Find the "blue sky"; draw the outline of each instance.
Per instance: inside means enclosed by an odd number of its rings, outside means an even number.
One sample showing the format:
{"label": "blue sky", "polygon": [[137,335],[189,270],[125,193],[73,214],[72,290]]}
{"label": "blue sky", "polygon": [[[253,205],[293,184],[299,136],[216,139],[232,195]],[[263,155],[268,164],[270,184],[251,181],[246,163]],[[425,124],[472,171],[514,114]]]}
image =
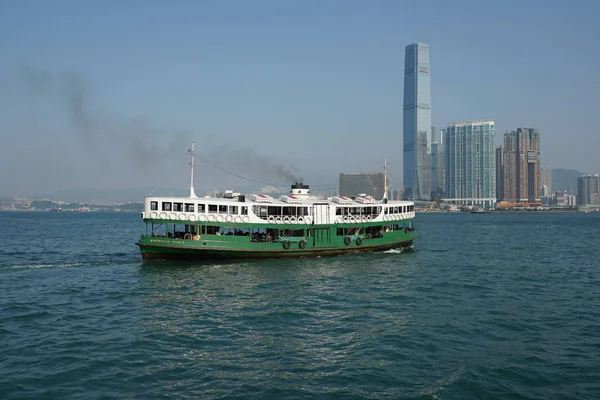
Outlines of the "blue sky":
{"label": "blue sky", "polygon": [[[505,130],[523,126],[540,128],[542,140],[542,164],[600,174],[598,123],[600,76],[600,2],[592,1],[353,1],[82,1],[0,0],[0,195],[24,195],[65,189],[120,188],[188,185],[184,164],[190,139],[196,140],[198,154],[226,169],[264,182],[283,183],[277,171],[279,164],[299,175],[335,185],[338,172],[377,171],[387,156],[395,186],[402,177],[402,102],[404,46],[418,41],[431,45],[432,108],[434,125],[440,129],[452,121],[466,119],[495,119],[498,144]],[[198,163],[197,187],[224,189],[235,184],[244,187],[249,183]]]}

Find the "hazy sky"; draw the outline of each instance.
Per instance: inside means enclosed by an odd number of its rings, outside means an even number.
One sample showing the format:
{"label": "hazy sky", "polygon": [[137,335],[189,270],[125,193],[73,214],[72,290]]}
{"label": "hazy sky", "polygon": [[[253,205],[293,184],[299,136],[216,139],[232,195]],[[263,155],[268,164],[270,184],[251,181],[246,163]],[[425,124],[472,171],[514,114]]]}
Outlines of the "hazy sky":
{"label": "hazy sky", "polygon": [[[187,186],[187,149],[194,138],[199,155],[223,168],[265,182],[286,183],[286,171],[306,177],[321,175],[324,182],[337,184],[337,173],[378,170],[387,156],[394,184],[402,177],[402,102],[404,47],[413,42],[429,43],[431,55],[432,107],[434,126],[441,128],[451,121],[466,119],[495,119],[498,144],[505,130],[523,126],[540,128],[543,164],[600,174],[600,136],[596,119],[600,106],[600,2],[592,0],[443,1],[183,1],[56,1],[0,0],[0,195],[24,195],[68,189],[112,189],[157,186]],[[198,161],[196,186],[210,188],[237,185],[244,187],[248,182],[227,175]]]}

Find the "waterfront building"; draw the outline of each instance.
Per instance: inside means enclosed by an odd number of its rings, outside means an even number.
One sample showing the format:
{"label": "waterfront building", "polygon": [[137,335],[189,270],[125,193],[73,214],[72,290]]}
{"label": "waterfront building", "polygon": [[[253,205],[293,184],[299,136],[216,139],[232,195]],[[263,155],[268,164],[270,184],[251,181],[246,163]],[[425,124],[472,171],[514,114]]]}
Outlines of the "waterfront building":
{"label": "waterfront building", "polygon": [[504,146],[500,145],[496,147],[496,155],[495,153],[496,158],[495,163],[496,161],[496,196],[498,201],[504,201],[504,167],[503,158],[504,156],[503,151],[503,147]]}
{"label": "waterfront building", "polygon": [[[552,178],[553,180],[552,170],[550,166],[545,166],[540,168],[540,187],[542,186],[546,186],[547,190],[548,193],[552,193]],[[542,194],[539,195],[543,196]]]}
{"label": "waterfront building", "polygon": [[496,201],[495,129],[494,120],[474,120],[450,123],[446,129],[444,142],[446,169],[446,201],[457,204],[490,208],[495,207]]}
{"label": "waterfront building", "polygon": [[511,202],[540,202],[540,137],[538,129],[528,128],[518,128],[517,130],[507,131],[504,135],[504,200]]}
{"label": "waterfront building", "polygon": [[431,198],[435,200],[438,196],[443,197],[445,192],[446,181],[444,149],[442,142],[433,141],[431,147],[431,190],[432,188]]}
{"label": "waterfront building", "polygon": [[578,178],[577,185],[577,204],[582,206],[589,205],[600,205],[600,176],[597,174],[593,175],[589,175],[585,174]]}
{"label": "waterfront building", "polygon": [[554,200],[552,194],[546,185],[542,185],[540,188],[540,193],[541,201],[543,205],[552,205]]}
{"label": "waterfront building", "polygon": [[572,207],[576,205],[577,196],[569,194],[566,190],[565,192],[556,192],[554,198],[555,196],[555,205],[561,207]]}
{"label": "waterfront building", "polygon": [[374,173],[341,173],[339,176],[339,194],[346,197],[353,198],[357,197],[360,194],[365,194],[371,196],[377,200],[382,200],[385,188],[384,175],[381,171]]}
{"label": "waterfront building", "polygon": [[430,199],[431,191],[431,153],[430,134],[432,125],[431,108],[430,69],[429,45],[420,43],[406,45],[405,54],[403,112],[403,166],[404,198],[419,201],[426,201]]}

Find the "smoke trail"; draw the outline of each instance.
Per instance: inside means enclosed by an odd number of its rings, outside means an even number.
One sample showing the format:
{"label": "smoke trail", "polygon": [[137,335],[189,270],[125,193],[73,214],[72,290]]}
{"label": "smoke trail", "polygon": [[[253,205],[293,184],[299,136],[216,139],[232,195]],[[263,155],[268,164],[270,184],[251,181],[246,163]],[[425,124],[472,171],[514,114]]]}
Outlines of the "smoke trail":
{"label": "smoke trail", "polygon": [[[22,76],[26,85],[32,94],[50,101],[58,101],[64,105],[72,127],[77,136],[81,141],[85,150],[92,154],[101,161],[111,160],[114,156],[115,149],[123,152],[122,156],[134,165],[144,171],[159,167],[165,160],[178,155],[183,155],[190,141],[190,136],[188,132],[178,132],[174,133],[164,129],[159,129],[143,118],[124,120],[114,116],[102,116],[92,110],[90,106],[90,85],[88,80],[81,74],[74,72],[65,73],[58,77],[49,72],[27,67],[22,69]],[[163,144],[165,138],[169,138],[169,144]]]}
{"label": "smoke trail", "polygon": [[273,184],[288,184],[298,182],[300,179],[295,166],[288,162],[282,161],[265,155],[257,154],[254,148],[240,148],[232,143],[219,145],[218,147],[208,149],[206,158],[212,162],[227,169],[249,178],[258,179],[269,182]]}
{"label": "smoke trail", "polygon": [[[101,162],[112,162],[116,151],[122,152],[122,156],[139,169],[148,173],[162,167],[164,163],[174,159],[181,159],[188,147],[192,136],[188,131],[161,129],[157,127],[147,119],[139,117],[124,120],[114,116],[106,116],[94,111],[90,103],[90,82],[81,74],[74,72],[65,73],[58,76],[47,71],[27,67],[22,69],[22,77],[29,91],[36,96],[52,102],[59,101],[64,106],[73,129],[85,149]],[[218,146],[208,150],[205,158],[225,169],[246,177],[271,182],[275,184],[287,184],[301,181],[296,168],[291,163],[268,156],[257,154],[255,150],[250,148],[241,148],[232,143],[218,145],[220,138],[206,138],[206,142]],[[166,137],[169,143],[164,143]],[[199,154],[204,151],[200,149]]]}

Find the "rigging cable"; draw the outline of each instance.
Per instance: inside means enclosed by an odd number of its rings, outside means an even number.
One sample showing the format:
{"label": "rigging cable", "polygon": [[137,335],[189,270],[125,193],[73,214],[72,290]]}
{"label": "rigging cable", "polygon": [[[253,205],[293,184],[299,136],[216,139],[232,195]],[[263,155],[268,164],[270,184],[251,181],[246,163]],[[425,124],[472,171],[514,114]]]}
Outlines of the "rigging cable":
{"label": "rigging cable", "polygon": [[[185,160],[182,164],[173,171],[169,177],[170,178],[184,166],[187,162],[187,160]],[[158,188],[158,186],[157,185],[147,196],[147,197],[151,196]]]}
{"label": "rigging cable", "polygon": [[288,186],[288,184],[277,184],[256,180],[242,176],[233,172],[227,170],[203,158],[197,154],[195,154],[194,157],[204,162],[221,171],[234,176],[251,182],[263,184],[273,186]]}

